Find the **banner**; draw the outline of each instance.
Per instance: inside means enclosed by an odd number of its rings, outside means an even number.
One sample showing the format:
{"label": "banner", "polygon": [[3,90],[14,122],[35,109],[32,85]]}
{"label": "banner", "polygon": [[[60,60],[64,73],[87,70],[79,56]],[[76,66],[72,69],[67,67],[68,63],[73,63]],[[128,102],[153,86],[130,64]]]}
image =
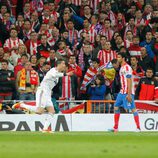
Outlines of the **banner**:
{"label": "banner", "polygon": [[[113,127],[114,123],[114,115],[112,114],[66,114],[62,115],[56,115],[52,118],[51,125],[53,131],[89,131],[93,132],[94,131],[101,131],[106,132]],[[44,125],[44,120],[45,122],[46,115],[38,115],[34,114],[30,115],[31,114],[11,115],[1,114],[0,117],[0,131],[41,131]],[[156,114],[140,114],[140,121],[141,131],[158,131],[158,115]],[[122,114],[120,118],[119,127],[119,131],[135,131],[136,129],[135,120],[134,122],[133,114]]]}

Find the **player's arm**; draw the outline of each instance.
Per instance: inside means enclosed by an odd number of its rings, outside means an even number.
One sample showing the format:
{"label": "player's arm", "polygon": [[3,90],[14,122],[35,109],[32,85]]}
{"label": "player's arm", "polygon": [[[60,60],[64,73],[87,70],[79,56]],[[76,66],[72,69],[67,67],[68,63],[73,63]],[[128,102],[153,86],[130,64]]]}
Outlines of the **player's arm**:
{"label": "player's arm", "polygon": [[132,77],[131,79],[132,75],[128,75],[126,76],[127,78],[127,99],[130,103],[132,100],[131,96],[132,92]]}

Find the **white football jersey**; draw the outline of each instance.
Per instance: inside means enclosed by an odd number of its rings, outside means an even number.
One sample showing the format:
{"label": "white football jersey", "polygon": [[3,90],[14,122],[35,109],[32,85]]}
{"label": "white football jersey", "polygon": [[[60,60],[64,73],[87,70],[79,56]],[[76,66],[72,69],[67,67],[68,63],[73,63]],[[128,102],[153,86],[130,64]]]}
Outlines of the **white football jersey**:
{"label": "white football jersey", "polygon": [[51,91],[57,84],[59,79],[59,77],[65,76],[64,75],[64,73],[58,72],[56,68],[51,68],[46,74],[40,85],[40,87]]}

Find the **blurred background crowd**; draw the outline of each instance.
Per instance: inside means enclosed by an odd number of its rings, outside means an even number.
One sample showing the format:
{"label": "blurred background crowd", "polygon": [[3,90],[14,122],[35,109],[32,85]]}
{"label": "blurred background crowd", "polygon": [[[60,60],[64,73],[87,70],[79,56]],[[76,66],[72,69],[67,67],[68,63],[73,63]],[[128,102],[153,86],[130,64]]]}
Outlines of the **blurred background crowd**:
{"label": "blurred background crowd", "polygon": [[61,77],[58,84],[53,90],[53,97],[57,99],[64,100],[90,99],[94,100],[115,99],[120,89],[119,74],[119,66],[117,60],[117,53],[121,52],[125,53],[127,57],[126,61],[130,64],[133,70],[135,93],[136,99],[143,100],[158,100],[158,0],[68,0],[0,0],[0,100],[35,100],[35,94],[38,86],[49,69],[56,66],[57,59],[62,58],[68,61],[67,72],[72,71],[72,75]]}

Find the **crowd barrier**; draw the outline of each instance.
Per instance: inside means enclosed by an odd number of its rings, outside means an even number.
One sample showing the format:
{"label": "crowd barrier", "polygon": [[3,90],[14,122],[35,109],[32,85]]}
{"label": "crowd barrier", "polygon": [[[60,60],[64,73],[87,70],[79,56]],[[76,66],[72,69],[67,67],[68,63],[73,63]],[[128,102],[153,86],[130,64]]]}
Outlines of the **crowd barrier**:
{"label": "crowd barrier", "polygon": [[[58,100],[54,102],[53,103],[58,114],[58,112],[65,114],[74,113],[89,113],[87,114],[94,113],[113,113],[113,106],[115,102],[115,100]],[[18,109],[26,110],[34,112],[36,107],[35,106],[35,101],[31,101],[25,100],[24,101],[18,100],[14,100],[6,101],[6,100],[0,103],[0,110],[4,109],[2,107],[9,105],[9,106],[13,108]],[[158,113],[158,104],[153,101],[147,101],[139,100],[135,100],[136,108],[138,109],[139,113]],[[131,111],[126,111],[126,113],[130,112]]]}

